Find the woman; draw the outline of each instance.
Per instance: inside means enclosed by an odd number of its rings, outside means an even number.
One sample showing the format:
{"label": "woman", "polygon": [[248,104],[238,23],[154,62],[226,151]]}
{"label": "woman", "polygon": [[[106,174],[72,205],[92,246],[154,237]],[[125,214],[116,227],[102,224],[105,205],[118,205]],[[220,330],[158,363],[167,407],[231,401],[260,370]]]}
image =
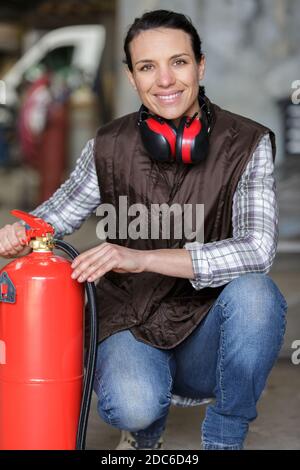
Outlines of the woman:
{"label": "woman", "polygon": [[[159,10],[144,14],[131,25],[124,42],[128,77],[143,103],[140,110],[105,125],[87,145],[69,179],[52,197],[33,212],[54,225],[58,235],[70,234],[99,206],[120,208],[124,197],[129,206],[128,216],[134,215],[131,209],[141,203],[149,210],[162,205],[181,207],[204,204],[204,239],[193,241],[186,234],[176,237],[175,229],[181,217],[172,217],[174,232],[163,235],[164,224],[159,224],[158,237],[153,235],[151,222],[126,220],[125,235],[121,210],[115,221],[118,230],[115,237],[108,231],[107,241],[81,254],[73,263],[73,277],[79,281],[97,281],[100,328],[95,383],[99,415],[109,424],[125,431],[126,440],[118,448],[160,448],[172,396],[177,395],[196,400],[214,396],[216,402],[208,406],[202,428],[202,449],[242,449],[250,421],[257,416],[256,405],[282,344],[285,324],[286,302],[276,285],[267,275],[275,256],[277,239],[277,209],[273,173],[275,150],[273,133],[262,125],[224,110],[209,101],[199,83],[204,78],[205,62],[198,34],[188,18],[178,13]],[[9,256],[21,253],[23,230],[18,223],[0,230],[0,255]]]}

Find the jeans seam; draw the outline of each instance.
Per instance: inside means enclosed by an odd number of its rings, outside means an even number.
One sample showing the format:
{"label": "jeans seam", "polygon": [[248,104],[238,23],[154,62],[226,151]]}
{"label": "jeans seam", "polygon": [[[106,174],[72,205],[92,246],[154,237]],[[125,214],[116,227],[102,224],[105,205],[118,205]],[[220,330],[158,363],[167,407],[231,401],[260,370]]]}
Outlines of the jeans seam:
{"label": "jeans seam", "polygon": [[287,319],[286,320],[287,305],[285,301],[285,304],[281,305],[281,316],[282,322],[280,331],[280,335],[277,352],[277,356],[278,356],[284,341],[284,337],[286,329]]}
{"label": "jeans seam", "polygon": [[205,446],[208,450],[242,450],[243,448],[243,446],[239,444],[235,444],[231,445],[221,444],[217,442],[209,441],[205,441],[205,439],[202,440],[202,445],[205,450]]}
{"label": "jeans seam", "polygon": [[[102,383],[98,377],[99,376],[95,375],[95,378],[97,382],[99,387],[99,391],[102,395],[105,401],[109,406],[109,407],[111,406],[111,402],[110,398],[105,389]],[[104,412],[107,418],[108,424],[113,425],[112,423],[113,421],[111,416],[111,412],[109,410]],[[103,412],[103,409],[102,410]]]}
{"label": "jeans seam", "polygon": [[172,375],[170,371],[170,362],[173,357],[174,357],[174,353],[171,353],[170,357],[168,357],[168,361],[167,362],[168,368],[169,382],[168,386],[170,394],[170,398],[171,396],[171,392],[173,384],[173,380]]}
{"label": "jeans seam", "polygon": [[[223,410],[226,400],[226,393],[224,387],[224,371],[223,367],[225,352],[224,330],[223,321],[222,321],[220,327],[220,345],[219,352],[220,350],[219,363],[217,369],[219,372],[219,381],[216,381],[219,383],[220,395],[221,407]],[[217,304],[222,311],[222,320],[226,320],[230,316],[226,314],[226,307],[223,303],[219,302]],[[203,439],[204,443],[207,438],[205,427],[205,420],[202,427]],[[223,428],[223,417],[221,417],[221,427],[220,432],[221,438],[222,440],[224,435]],[[218,444],[217,442],[213,444]]]}
{"label": "jeans seam", "polygon": [[[218,366],[220,376],[219,383],[220,383],[221,399],[221,405],[223,409],[226,399],[226,394],[224,388],[224,371],[223,367],[224,361],[225,351],[224,330],[223,321],[220,327],[220,351],[219,368]],[[226,314],[226,309],[224,305],[218,304],[221,308],[223,315],[222,316],[226,319],[226,315],[225,316],[224,313]]]}
{"label": "jeans seam", "polygon": [[[219,366],[220,374],[220,381],[221,401],[221,406],[223,410],[225,408],[224,407],[226,399],[226,395],[224,387],[224,371],[223,367],[224,361],[224,356],[225,352],[224,351],[225,347],[224,334],[224,328],[222,323],[221,328],[221,336],[220,341],[221,343],[220,348],[221,352],[220,353],[220,362]],[[223,442],[224,433],[224,429],[223,416],[221,416],[221,438]]]}

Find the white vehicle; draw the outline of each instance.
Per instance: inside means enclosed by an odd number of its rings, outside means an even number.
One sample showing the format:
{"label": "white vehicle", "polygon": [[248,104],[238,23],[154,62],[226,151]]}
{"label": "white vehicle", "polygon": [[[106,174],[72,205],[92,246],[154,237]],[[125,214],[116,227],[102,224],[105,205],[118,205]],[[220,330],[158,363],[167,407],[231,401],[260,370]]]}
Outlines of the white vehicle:
{"label": "white vehicle", "polygon": [[59,58],[61,66],[71,66],[82,72],[86,83],[92,84],[96,77],[102,55],[105,42],[105,28],[101,25],[82,25],[78,26],[70,26],[57,29],[47,33],[33,45],[1,79],[5,86],[5,105],[9,108],[13,108],[17,105],[18,99],[18,95],[17,91],[23,80],[27,72],[35,66],[44,63],[51,58]]}

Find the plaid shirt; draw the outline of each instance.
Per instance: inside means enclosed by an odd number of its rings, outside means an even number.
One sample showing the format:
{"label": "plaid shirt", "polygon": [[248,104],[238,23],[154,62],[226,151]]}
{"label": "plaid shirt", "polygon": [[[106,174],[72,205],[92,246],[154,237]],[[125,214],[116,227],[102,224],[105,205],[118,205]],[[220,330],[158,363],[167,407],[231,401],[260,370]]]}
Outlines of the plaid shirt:
{"label": "plaid shirt", "polygon": [[[265,135],[260,141],[238,183],[233,200],[232,214],[233,234],[232,238],[204,244],[198,242],[186,243],[185,247],[190,253],[192,258],[194,277],[190,281],[195,289],[220,286],[247,272],[268,272],[272,264],[276,251],[278,235],[278,210],[275,190],[274,169],[271,144],[269,135]],[[76,163],[76,167],[66,182],[62,184],[52,197],[35,209],[32,214],[43,218],[55,227],[57,239],[73,232],[94,212],[101,202],[99,187],[94,161],[93,149],[94,141],[89,140]]]}
{"label": "plaid shirt", "polygon": [[[185,247],[191,254],[194,274],[194,278],[190,281],[195,289],[220,286],[247,272],[260,272],[267,273],[272,265],[276,250],[278,235],[278,210],[275,190],[274,169],[271,144],[269,136],[265,135],[260,141],[238,183],[233,200],[232,214],[233,234],[232,238],[205,244],[198,242],[186,243]],[[55,227],[57,239],[76,230],[94,212],[101,202],[100,194],[93,153],[94,141],[90,139],[83,150],[74,170],[67,181],[61,185],[51,198],[39,206],[31,213],[45,219]],[[193,399],[172,394],[172,404],[178,406],[194,406],[207,403],[208,399]]]}

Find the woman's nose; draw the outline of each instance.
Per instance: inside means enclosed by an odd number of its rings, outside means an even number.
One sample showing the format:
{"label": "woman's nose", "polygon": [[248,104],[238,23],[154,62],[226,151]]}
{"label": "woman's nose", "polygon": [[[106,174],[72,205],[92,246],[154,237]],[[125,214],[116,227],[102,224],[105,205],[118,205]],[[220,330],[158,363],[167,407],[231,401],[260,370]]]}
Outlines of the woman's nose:
{"label": "woman's nose", "polygon": [[160,86],[164,87],[168,87],[173,84],[174,84],[175,80],[175,76],[172,70],[171,71],[169,67],[165,68],[162,68],[158,69],[157,76],[157,84]]}

